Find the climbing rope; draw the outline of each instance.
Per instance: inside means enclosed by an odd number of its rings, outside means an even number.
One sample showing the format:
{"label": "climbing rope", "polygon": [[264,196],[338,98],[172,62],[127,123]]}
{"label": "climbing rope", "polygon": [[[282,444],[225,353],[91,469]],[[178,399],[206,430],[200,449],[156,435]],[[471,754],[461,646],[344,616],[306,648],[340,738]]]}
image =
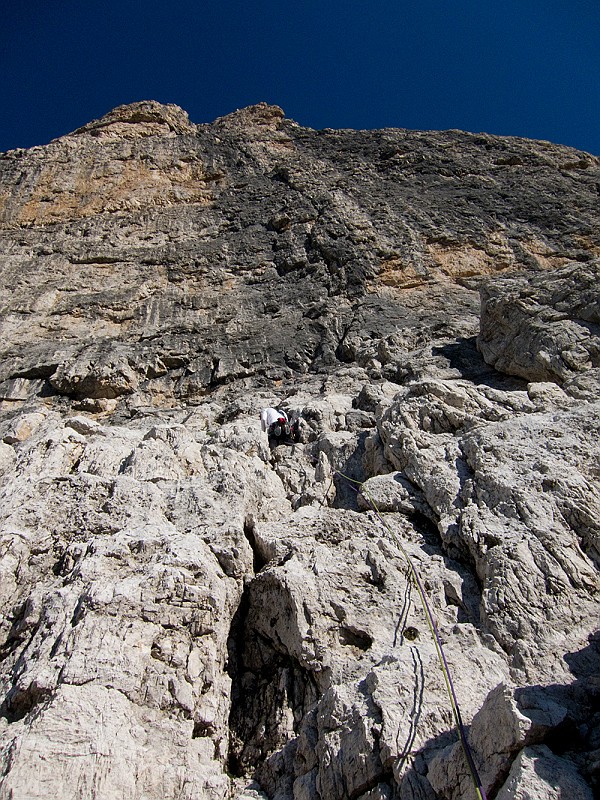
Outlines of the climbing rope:
{"label": "climbing rope", "polygon": [[[373,512],[392,538],[408,565],[410,575],[417,589],[438,656],[460,741],[471,775],[478,800],[488,800],[476,767],[466,733],[453,683],[434,616],[424,587],[412,560],[403,545],[400,539],[384,518],[363,483],[337,471],[336,474],[348,482],[355,492],[359,492],[366,497]],[[359,488],[355,488],[356,484]]]}

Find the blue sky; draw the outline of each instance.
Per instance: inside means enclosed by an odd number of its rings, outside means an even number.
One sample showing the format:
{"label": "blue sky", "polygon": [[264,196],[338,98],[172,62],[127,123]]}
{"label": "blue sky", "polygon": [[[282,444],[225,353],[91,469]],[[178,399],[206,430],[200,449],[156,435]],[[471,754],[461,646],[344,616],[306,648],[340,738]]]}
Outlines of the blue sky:
{"label": "blue sky", "polygon": [[261,100],[282,106],[287,116],[308,127],[459,129],[552,140],[600,155],[600,2],[596,0],[265,0],[20,0],[4,5],[0,33],[0,150],[43,144],[82,125],[121,104],[146,99],[177,103],[189,113],[192,122],[204,122]]}

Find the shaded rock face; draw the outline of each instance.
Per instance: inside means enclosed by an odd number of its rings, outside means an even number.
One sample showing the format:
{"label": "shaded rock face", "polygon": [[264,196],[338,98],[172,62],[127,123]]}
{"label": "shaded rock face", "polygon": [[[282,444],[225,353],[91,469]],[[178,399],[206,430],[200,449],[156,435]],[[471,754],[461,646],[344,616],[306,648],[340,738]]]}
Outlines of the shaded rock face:
{"label": "shaded rock face", "polygon": [[[261,104],[199,126],[177,107],[145,102],[121,108],[46,146],[0,155],[0,798],[275,798],[279,800],[401,800],[476,797],[410,560],[431,605],[484,791],[497,797],[591,797],[599,792],[600,714],[599,568],[600,564],[599,162],[592,156],[548,143],[461,133],[308,130],[285,118],[281,109]],[[301,417],[301,442],[270,451],[257,414],[267,404]]]}

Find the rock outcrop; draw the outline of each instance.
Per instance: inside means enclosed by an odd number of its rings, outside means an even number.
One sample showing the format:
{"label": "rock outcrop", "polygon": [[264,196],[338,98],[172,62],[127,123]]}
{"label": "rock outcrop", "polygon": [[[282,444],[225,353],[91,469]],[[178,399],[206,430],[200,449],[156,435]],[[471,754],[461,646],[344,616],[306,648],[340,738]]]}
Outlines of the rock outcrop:
{"label": "rock outcrop", "polygon": [[[456,728],[438,652],[410,565],[426,591],[484,790],[490,798],[592,798],[600,789],[600,471],[600,230],[597,211],[600,164],[593,156],[549,143],[458,132],[308,130],[285,118],[281,109],[261,104],[197,126],[177,107],[145,102],[119,108],[50,145],[0,154],[0,798],[368,800],[455,800],[477,796]],[[301,442],[270,451],[257,415],[268,404],[302,417]]]}

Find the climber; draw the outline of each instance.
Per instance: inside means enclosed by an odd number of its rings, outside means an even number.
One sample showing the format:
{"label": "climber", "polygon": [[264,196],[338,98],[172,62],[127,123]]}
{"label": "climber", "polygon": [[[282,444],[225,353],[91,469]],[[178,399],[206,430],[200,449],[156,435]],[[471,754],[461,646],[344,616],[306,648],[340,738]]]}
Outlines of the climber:
{"label": "climber", "polygon": [[291,425],[286,412],[272,408],[263,408],[260,414],[261,424],[262,431],[267,433],[271,450],[281,444],[292,444],[299,441],[299,419],[296,419]]}

